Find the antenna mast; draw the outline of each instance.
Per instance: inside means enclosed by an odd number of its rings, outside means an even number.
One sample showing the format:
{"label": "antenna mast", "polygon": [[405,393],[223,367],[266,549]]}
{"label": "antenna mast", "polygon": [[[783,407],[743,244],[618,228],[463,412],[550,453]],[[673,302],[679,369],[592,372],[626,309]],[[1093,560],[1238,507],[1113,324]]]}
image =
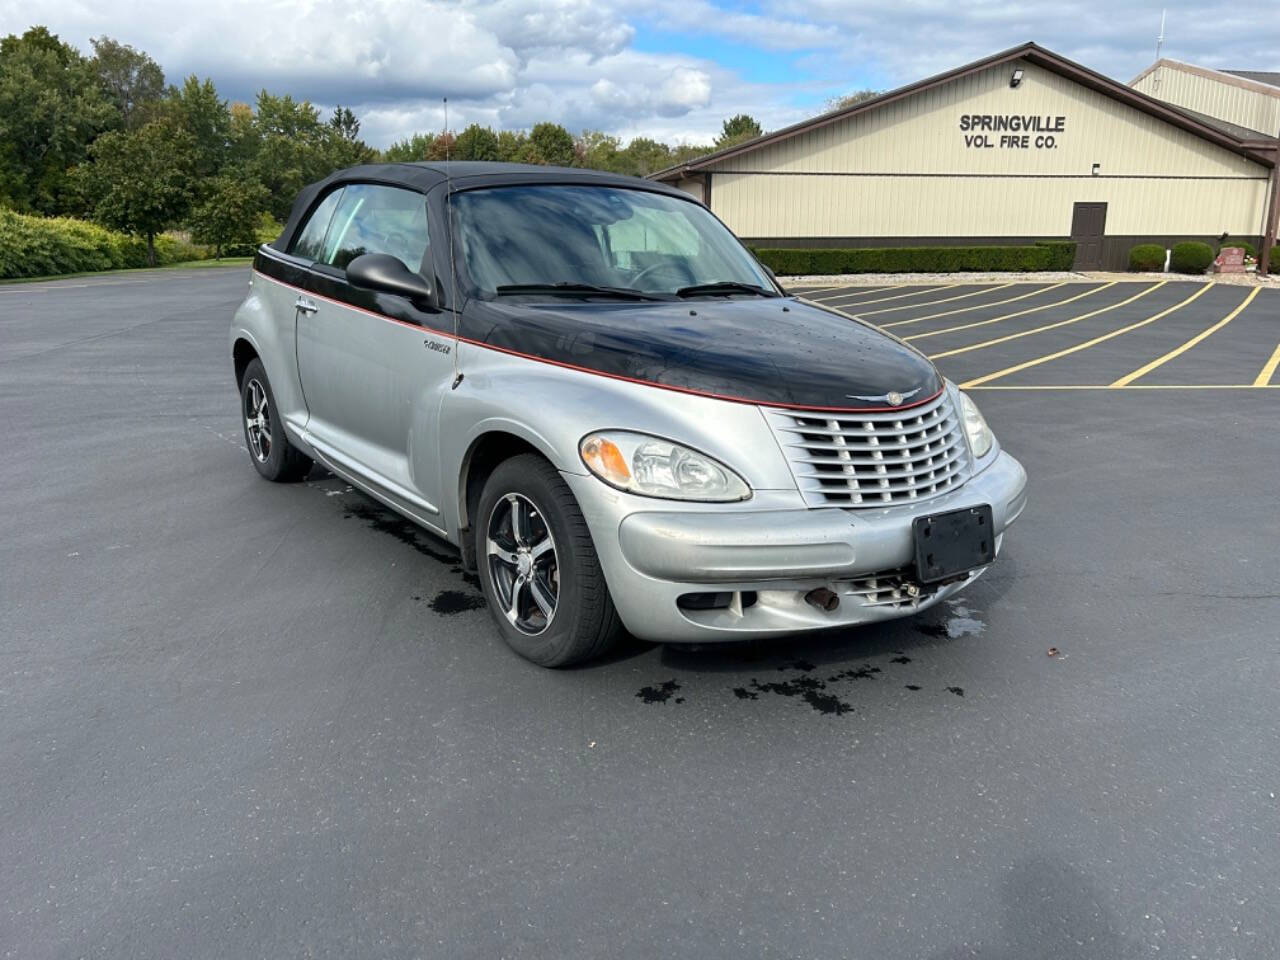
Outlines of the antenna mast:
{"label": "antenna mast", "polygon": [[448,116],[448,101],[446,96],[443,100],[444,112],[444,132],[446,187],[446,216],[449,239],[449,261],[451,285],[450,296],[450,303],[453,325],[453,379],[451,389],[456,389],[462,381],[463,376],[459,369],[459,357],[460,347],[457,302],[456,264],[454,255],[453,226],[451,202],[452,196],[450,163],[449,158],[450,146]]}
{"label": "antenna mast", "polygon": [[[1157,66],[1161,56],[1163,43],[1165,39],[1165,32],[1166,10],[1162,9],[1159,35],[1156,39],[1155,59]],[[1160,69],[1157,67],[1154,72],[1153,83],[1152,82],[1153,90],[1158,88],[1160,84]]]}

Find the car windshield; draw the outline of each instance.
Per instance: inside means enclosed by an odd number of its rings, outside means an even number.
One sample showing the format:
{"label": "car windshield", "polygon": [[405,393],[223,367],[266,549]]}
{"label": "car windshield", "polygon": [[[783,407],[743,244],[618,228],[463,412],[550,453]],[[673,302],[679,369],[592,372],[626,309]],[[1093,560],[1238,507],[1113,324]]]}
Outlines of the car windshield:
{"label": "car windshield", "polygon": [[643,299],[683,296],[774,296],[777,292],[767,273],[721,223],[695,202],[644,190],[603,186],[533,185],[478,189],[457,194],[452,201],[457,241],[473,293],[484,298],[515,295],[626,296]]}

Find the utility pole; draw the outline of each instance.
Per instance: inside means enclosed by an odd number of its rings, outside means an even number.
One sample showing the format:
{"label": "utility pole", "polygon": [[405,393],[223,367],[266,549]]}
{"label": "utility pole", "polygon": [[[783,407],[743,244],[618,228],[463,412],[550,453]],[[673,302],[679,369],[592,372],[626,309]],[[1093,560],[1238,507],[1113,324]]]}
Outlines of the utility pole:
{"label": "utility pole", "polygon": [[1273,154],[1273,167],[1270,179],[1270,200],[1265,233],[1258,266],[1258,275],[1268,276],[1272,251],[1276,239],[1277,221],[1280,216],[1280,137],[1277,137]]}

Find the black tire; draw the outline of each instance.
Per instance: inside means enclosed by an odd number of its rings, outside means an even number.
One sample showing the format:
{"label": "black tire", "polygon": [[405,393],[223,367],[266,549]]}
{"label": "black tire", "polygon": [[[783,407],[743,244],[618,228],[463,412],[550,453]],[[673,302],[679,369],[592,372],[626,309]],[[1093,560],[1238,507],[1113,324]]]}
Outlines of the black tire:
{"label": "black tire", "polygon": [[[260,475],[273,482],[295,482],[307,476],[313,461],[289,443],[282,418],[277,415],[277,408],[271,386],[261,361],[255,357],[247,366],[241,381],[241,422],[250,459]],[[255,412],[259,397],[266,398],[261,418],[253,418],[263,425],[251,430],[251,417]],[[261,443],[264,437],[268,443]]]}
{"label": "black tire", "polygon": [[[505,642],[522,657],[545,667],[565,667],[600,657],[615,644],[624,631],[615,609],[585,519],[568,485],[550,463],[536,454],[524,454],[502,462],[485,482],[472,525],[482,588],[496,624]],[[521,608],[520,600],[510,605],[502,599],[513,595],[505,571],[521,568],[490,556],[488,540],[494,523],[504,530],[511,515],[513,498],[527,502],[534,511],[530,525],[534,532],[527,541],[541,540],[540,533],[550,533],[555,576],[542,581],[555,587],[553,615],[537,630],[537,624],[520,626],[510,620],[507,610]],[[526,606],[537,620],[532,593],[526,589]],[[531,566],[528,574],[530,585],[539,572]]]}

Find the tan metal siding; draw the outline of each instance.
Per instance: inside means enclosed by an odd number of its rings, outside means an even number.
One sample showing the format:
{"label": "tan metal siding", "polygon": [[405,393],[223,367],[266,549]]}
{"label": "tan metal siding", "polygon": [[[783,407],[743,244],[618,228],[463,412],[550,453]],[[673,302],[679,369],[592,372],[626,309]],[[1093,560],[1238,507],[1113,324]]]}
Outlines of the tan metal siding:
{"label": "tan metal siding", "polygon": [[1273,136],[1280,132],[1280,97],[1245,88],[1228,80],[1220,81],[1181,69],[1174,65],[1160,64],[1133,84],[1134,88],[1155,98]]}
{"label": "tan metal siding", "polygon": [[704,188],[704,183],[702,179],[683,179],[673,183],[677,188],[696,197],[700,202],[703,198]]}
{"label": "tan metal siding", "polygon": [[[1108,202],[1107,234],[1259,232],[1266,189],[1267,168],[1023,60],[986,70],[868,112],[713,165],[712,209],[741,235],[758,237],[869,236],[1062,236],[1069,233],[1072,203],[1079,201]],[[1065,116],[1067,124],[1051,149],[967,148],[959,123],[964,114]],[[1021,87],[1011,90],[1008,81],[1015,64],[1025,72]],[[1090,176],[1093,163],[1099,163],[1101,176]],[[988,133],[998,144],[1001,133]]]}
{"label": "tan metal siding", "polygon": [[963,178],[908,176],[786,176],[763,174],[716,174],[711,209],[738,234],[747,237],[869,237],[956,236],[1060,237],[1069,235],[1074,202],[1107,202],[1106,234],[1112,235],[1256,235],[1262,231],[1261,217],[1267,190],[1266,180],[1220,180]]}

